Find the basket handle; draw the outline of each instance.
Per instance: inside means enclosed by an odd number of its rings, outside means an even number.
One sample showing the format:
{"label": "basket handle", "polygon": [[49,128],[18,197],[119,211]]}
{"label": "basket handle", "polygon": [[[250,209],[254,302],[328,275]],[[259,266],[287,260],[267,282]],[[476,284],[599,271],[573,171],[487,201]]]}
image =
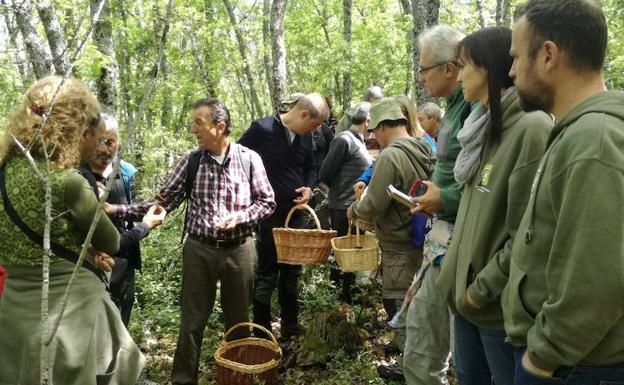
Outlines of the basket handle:
{"label": "basket handle", "polygon": [[288,225],[290,221],[291,217],[295,210],[308,210],[312,215],[315,221],[317,228],[317,230],[321,230],[321,225],[319,220],[315,212],[311,207],[306,204],[299,204],[294,206],[290,209],[290,210],[285,221],[284,227],[289,229]]}
{"label": "basket handle", "polygon": [[252,328],[256,328],[262,331],[271,337],[272,342],[279,346],[279,345],[274,336],[272,332],[268,330],[264,327],[258,324],[253,323],[249,322],[242,322],[232,326],[224,335],[223,337],[223,341],[227,341],[227,337],[236,329],[240,327],[247,326],[247,327],[251,326]]}
{"label": "basket handle", "polygon": [[[359,248],[361,246],[360,235],[360,229],[357,220],[355,220],[356,234],[356,246]],[[348,232],[347,236],[350,237],[352,236],[352,226],[353,222],[349,221]]]}

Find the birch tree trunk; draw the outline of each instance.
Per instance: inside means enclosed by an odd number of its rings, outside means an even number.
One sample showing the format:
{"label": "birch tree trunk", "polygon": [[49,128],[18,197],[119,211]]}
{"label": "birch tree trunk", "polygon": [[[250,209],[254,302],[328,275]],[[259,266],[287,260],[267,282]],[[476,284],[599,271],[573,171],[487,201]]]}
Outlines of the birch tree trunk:
{"label": "birch tree trunk", "polygon": [[26,66],[27,60],[25,56],[26,50],[20,38],[18,28],[10,16],[9,8],[5,6],[5,1],[1,0],[0,4],[3,5],[0,9],[6,26],[8,38],[11,46],[15,51],[13,57],[14,62],[17,68],[23,84],[27,82],[28,70]]}
{"label": "birch tree trunk", "polygon": [[271,11],[270,30],[271,34],[272,54],[273,63],[272,64],[273,73],[274,93],[272,100],[274,109],[279,106],[280,101],[284,99],[287,93],[287,76],[286,53],[283,25],[284,16],[287,4],[287,0],[273,0]]}
{"label": "birch tree trunk", "polygon": [[343,25],[343,36],[346,44],[345,51],[345,71],[343,75],[343,111],[347,111],[350,107],[351,103],[351,96],[352,92],[351,88],[351,62],[352,54],[351,50],[352,38],[352,0],[343,0],[343,12],[344,16]]}
{"label": "birch tree trunk", "polygon": [[476,6],[479,18],[479,24],[481,28],[485,28],[486,26],[486,22],[484,14],[483,1],[481,0],[476,0]]}
{"label": "birch tree trunk", "polygon": [[511,0],[496,0],[496,25],[499,26],[510,27],[511,21]]}
{"label": "birch tree trunk", "polygon": [[[95,25],[93,38],[100,52],[109,58],[107,64],[100,69],[100,73],[96,83],[98,99],[101,103],[116,113],[117,97],[116,85],[119,75],[119,70],[115,56],[115,48],[114,44],[111,17],[110,4],[108,0],[104,0],[105,2],[98,20]],[[91,0],[91,9],[92,15],[97,9],[101,0]]]}
{"label": "birch tree trunk", "polygon": [[237,40],[239,52],[243,63],[243,69],[247,83],[248,88],[251,95],[252,105],[252,117],[260,117],[262,114],[262,107],[255,87],[251,69],[245,48],[246,44],[245,40],[239,27],[239,21],[238,21],[233,8],[229,0],[222,0],[226,8]]}
{"label": "birch tree trunk", "polygon": [[[120,107],[121,112],[123,112],[123,121],[128,128],[134,120],[134,115],[131,106],[131,97],[129,93],[129,87],[120,87],[120,100],[122,104]],[[119,59],[118,63],[119,75],[120,84],[129,84],[132,77],[129,54],[123,50],[120,50],[118,54]],[[128,31],[127,14],[124,0],[118,0],[117,5],[117,9],[121,18],[123,28],[118,28],[116,32],[116,37],[118,42],[122,47],[124,44],[124,36],[123,31]],[[131,145],[127,145],[126,148],[132,147]],[[130,136],[128,134],[128,140],[131,140]]]}
{"label": "birch tree trunk", "polygon": [[57,18],[52,3],[48,0],[38,0],[36,5],[39,17],[44,27],[51,53],[53,62],[55,69],[55,74],[63,76],[70,73],[71,67],[69,56],[67,50],[67,46],[63,31]]}
{"label": "birch tree trunk", "polygon": [[[416,87],[413,84],[414,78],[413,80],[414,67],[412,62],[413,58],[413,54],[414,46],[417,43],[413,37],[413,33],[411,29],[407,31],[407,40],[408,62],[406,73],[406,81],[404,90],[404,94],[410,96],[412,95],[412,88]],[[411,10],[412,8],[410,0],[400,0],[399,2],[403,15],[407,17],[412,18]]]}
{"label": "birch tree trunk", "polygon": [[26,45],[27,53],[37,79],[44,77],[51,74],[52,60],[50,54],[46,51],[45,46],[35,27],[35,18],[32,13],[32,8],[30,0],[23,0],[13,4],[13,8],[16,18],[16,22]]}
{"label": "birch tree trunk", "polygon": [[433,26],[438,24],[440,4],[440,0],[428,0],[425,6],[426,6],[427,16],[427,21],[426,23],[427,27]]}
{"label": "birch tree trunk", "polygon": [[272,2],[271,0],[263,0],[262,36],[263,38],[263,63],[265,75],[271,101],[275,100],[275,93],[272,74],[271,43],[271,34],[269,25],[270,23],[270,18]]}
{"label": "birch tree trunk", "polygon": [[[215,48],[215,41],[218,41],[219,37],[216,32],[217,28],[211,28],[211,38],[207,44],[205,44],[204,51],[205,63],[212,63],[214,62],[213,58],[218,49]],[[205,68],[208,94],[213,97],[217,97],[218,93],[218,80],[215,75],[209,68]],[[211,0],[204,0],[205,8],[205,18],[207,25],[212,25],[215,21],[215,15],[217,11],[215,2]]]}
{"label": "birch tree trunk", "polygon": [[[413,36],[413,72],[417,78],[419,64],[420,52],[420,48],[418,43],[418,39],[421,33],[425,30],[428,16],[427,9],[421,1],[412,0],[411,4],[413,24],[413,28],[412,32]],[[415,82],[414,82],[412,94],[418,105],[421,105],[428,101],[428,97],[423,87],[417,87]]]}

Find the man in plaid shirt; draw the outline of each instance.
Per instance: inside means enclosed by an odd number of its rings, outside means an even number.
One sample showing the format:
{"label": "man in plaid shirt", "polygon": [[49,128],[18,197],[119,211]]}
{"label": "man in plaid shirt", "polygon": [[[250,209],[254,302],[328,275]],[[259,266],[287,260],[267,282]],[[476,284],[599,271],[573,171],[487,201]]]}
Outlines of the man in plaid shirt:
{"label": "man in plaid shirt", "polygon": [[[301,328],[298,323],[298,280],[301,273],[301,266],[277,263],[277,253],[271,229],[283,226],[288,212],[294,205],[307,203],[311,196],[312,188],[318,182],[313,160],[313,148],[311,131],[322,123],[329,115],[329,108],[321,94],[314,93],[306,95],[302,95],[290,103],[291,107],[288,111],[254,121],[240,139],[238,143],[249,147],[260,154],[267,169],[269,180],[275,192],[276,210],[271,216],[259,222],[256,237],[258,260],[253,304],[254,322],[271,330],[271,299],[274,289],[278,288],[278,298],[281,310],[281,335],[285,338],[301,333]],[[290,227],[301,229],[303,216],[298,211],[291,219]]]}
{"label": "man in plaid shirt", "polygon": [[[172,384],[198,384],[198,365],[204,329],[214,306],[217,281],[221,280],[221,303],[224,315],[226,329],[240,322],[248,322],[248,310],[253,288],[254,271],[257,258],[255,246],[251,237],[255,224],[260,220],[271,215],[275,208],[274,192],[270,184],[260,156],[255,152],[229,140],[230,126],[230,114],[224,103],[216,98],[198,100],[192,107],[192,131],[196,136],[201,153],[199,167],[191,190],[187,223],[188,235],[183,250],[181,317],[181,326],[172,371]],[[185,198],[185,185],[191,151],[183,157],[169,174],[156,200],[151,200],[139,204],[113,207],[117,215],[135,216],[140,217],[157,201],[169,212],[178,207]],[[244,337],[243,331],[234,337]]]}

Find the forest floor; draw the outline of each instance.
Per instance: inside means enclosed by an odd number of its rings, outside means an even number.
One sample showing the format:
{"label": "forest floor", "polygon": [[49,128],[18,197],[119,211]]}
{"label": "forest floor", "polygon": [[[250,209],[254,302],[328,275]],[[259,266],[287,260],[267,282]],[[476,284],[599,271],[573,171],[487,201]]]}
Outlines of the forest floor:
{"label": "forest floor", "polygon": [[[279,319],[275,318],[272,326],[283,353],[278,372],[276,384],[285,385],[343,385],[377,384],[398,385],[404,382],[385,381],[377,375],[377,366],[384,364],[395,364],[399,354],[393,343],[393,332],[388,326],[381,298],[381,278],[372,272],[368,277],[358,277],[357,292],[353,297],[353,305],[347,305],[339,301],[336,288],[330,279],[330,263],[304,266],[299,289],[300,313],[299,320],[306,330],[305,335],[287,340],[280,339]],[[132,335],[146,356],[146,373],[149,380],[159,384],[168,384],[177,338],[179,323],[179,296],[181,272],[181,248],[176,223],[164,224],[158,236],[150,236],[143,246],[144,258],[142,273],[137,276],[137,303],[133,311],[130,329]],[[221,306],[218,299],[205,331],[200,362],[199,384],[203,385],[216,384],[216,364],[214,356],[225,332],[223,324]],[[313,336],[322,334],[326,339],[319,345]],[[274,299],[273,314],[279,314],[279,307]]]}

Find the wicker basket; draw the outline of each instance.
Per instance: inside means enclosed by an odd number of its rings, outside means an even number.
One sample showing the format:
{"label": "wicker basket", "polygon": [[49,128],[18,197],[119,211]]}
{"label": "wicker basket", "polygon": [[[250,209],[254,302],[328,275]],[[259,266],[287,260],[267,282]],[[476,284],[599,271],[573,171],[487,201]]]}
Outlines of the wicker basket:
{"label": "wicker basket", "polygon": [[351,235],[351,226],[349,226],[349,231],[347,236],[339,237],[332,239],[331,243],[336,261],[340,268],[344,272],[369,271],[376,270],[379,262],[378,253],[378,240],[374,237],[370,235],[361,235],[356,222],[356,235]]}
{"label": "wicker basket", "polygon": [[[235,324],[226,332],[220,345],[214,355],[217,366],[216,384],[221,385],[252,385],[259,380],[267,385],[274,384],[276,380],[276,373],[282,352],[273,334],[262,326],[247,322]],[[270,336],[271,340],[260,338],[250,337],[227,342],[227,336],[235,329],[243,326],[257,328]]]}
{"label": "wicker basket", "polygon": [[[337,235],[336,230],[323,230],[315,213],[309,206],[304,204],[294,206],[289,212],[285,222],[284,228],[275,228],[272,230],[277,252],[277,262],[281,263],[297,265],[308,264],[321,264],[325,263],[331,250],[331,239]],[[287,227],[293,212],[298,209],[304,209],[309,211],[312,215],[316,223],[317,229],[292,229]]]}

